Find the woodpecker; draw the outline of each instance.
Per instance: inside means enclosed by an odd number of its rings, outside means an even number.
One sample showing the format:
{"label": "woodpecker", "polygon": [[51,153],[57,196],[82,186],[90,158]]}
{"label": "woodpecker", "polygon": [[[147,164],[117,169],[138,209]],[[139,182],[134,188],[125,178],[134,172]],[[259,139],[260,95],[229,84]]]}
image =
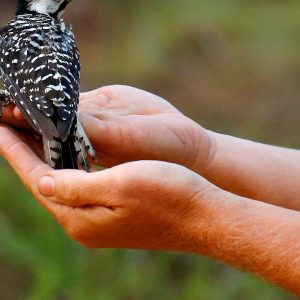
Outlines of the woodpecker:
{"label": "woodpecker", "polygon": [[5,27],[0,30],[0,78],[6,90],[0,90],[1,108],[2,112],[2,103],[8,103],[10,98],[21,111],[28,122],[43,138],[44,154],[45,162],[55,169],[80,169],[89,170],[89,165],[87,160],[88,154],[95,159],[95,152],[78,118],[77,113],[79,98],[80,76],[80,54],[75,42],[74,34],[66,26],[64,21],[61,17],[66,7],[73,0],[18,0],[17,10],[14,18]]}

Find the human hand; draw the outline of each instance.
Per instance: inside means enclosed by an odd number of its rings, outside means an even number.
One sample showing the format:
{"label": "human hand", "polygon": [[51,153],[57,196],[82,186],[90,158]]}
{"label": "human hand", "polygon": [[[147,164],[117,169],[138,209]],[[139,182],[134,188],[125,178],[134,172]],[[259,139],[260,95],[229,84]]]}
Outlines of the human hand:
{"label": "human hand", "polygon": [[98,162],[104,166],[112,166],[129,161],[144,160],[157,160],[171,162],[180,164],[194,170],[198,170],[200,165],[204,166],[209,159],[211,141],[208,132],[190,119],[186,117],[170,104],[162,98],[141,90],[126,86],[109,86],[90,92],[81,95],[80,107],[81,117],[86,131],[95,147],[97,153]]}
{"label": "human hand", "polygon": [[[125,86],[108,86],[81,95],[79,111],[82,123],[97,153],[97,162],[105,167],[110,167],[124,162],[140,160],[160,160],[180,164],[199,173],[205,166],[213,152],[211,138],[207,131],[190,119],[186,117],[166,101],[159,97],[141,90]],[[4,109],[3,121],[19,126],[25,126],[21,113],[12,107]]]}
{"label": "human hand", "polygon": [[200,197],[204,198],[209,196],[216,188],[196,174],[181,166],[162,162],[148,161],[133,162],[121,165],[102,171],[91,173],[75,170],[66,170],[54,171],[39,158],[29,147],[33,143],[25,139],[31,138],[22,135],[22,139],[13,129],[0,126],[0,153],[11,165],[27,187],[39,201],[58,221],[73,239],[88,247],[152,249],[177,250],[186,251],[185,240],[188,236],[189,226],[194,227],[196,218],[198,224],[204,223],[209,214],[204,218],[199,218]]}
{"label": "human hand", "polygon": [[[0,154],[6,158],[26,185],[40,202],[62,225],[72,238],[87,247],[102,248],[126,248],[182,251],[205,254],[261,276],[266,279],[300,295],[299,238],[300,221],[298,212],[239,197],[215,187],[198,175],[178,165],[160,162],[143,161],[125,164],[103,171],[91,173],[75,170],[55,171],[41,161],[27,145],[31,137],[20,136],[11,129],[0,126]],[[50,177],[55,181],[53,186]],[[285,245],[281,249],[278,245]]]}

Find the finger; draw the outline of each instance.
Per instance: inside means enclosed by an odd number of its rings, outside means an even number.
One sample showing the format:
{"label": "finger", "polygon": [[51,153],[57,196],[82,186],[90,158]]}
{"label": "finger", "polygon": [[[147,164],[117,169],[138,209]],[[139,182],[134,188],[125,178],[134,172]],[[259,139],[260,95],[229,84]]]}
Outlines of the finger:
{"label": "finger", "polygon": [[21,111],[18,107],[15,107],[13,112],[16,119],[21,120],[25,120],[24,116]]}
{"label": "finger", "polygon": [[[101,121],[94,117],[83,113],[80,118],[87,134],[95,148],[97,155],[97,163],[106,167],[108,167],[131,161],[142,160],[158,160],[169,161],[171,155],[169,149],[173,147],[174,140],[168,126],[161,122],[159,118],[151,117],[146,118],[141,116],[130,116],[126,117],[116,116],[110,119]],[[155,124],[155,130],[153,130],[153,124]],[[178,146],[175,143],[174,148]],[[162,144],[162,136],[164,136]]]}
{"label": "finger", "polygon": [[[20,117],[18,111],[20,110],[13,105],[11,104],[3,108],[3,114],[1,118],[0,117],[0,122],[9,124],[10,125],[17,128],[26,129],[32,129],[29,125],[24,119],[23,117]],[[17,111],[17,113],[14,112]]]}
{"label": "finger", "polygon": [[9,104],[11,105],[5,106],[2,109],[2,111],[1,122],[5,122],[10,123],[16,121],[16,119],[14,113],[15,106],[13,104]]}
{"label": "finger", "polygon": [[14,110],[14,106],[10,104],[11,105],[3,106],[2,108],[2,112],[1,121],[7,121],[13,119],[14,119],[13,110]]}
{"label": "finger", "polygon": [[111,209],[113,203],[109,196],[111,194],[113,183],[113,179],[110,172],[102,171],[91,173],[87,173],[83,171],[75,170],[61,170],[59,171],[51,172],[39,180],[38,188],[41,194],[49,198],[53,202],[73,207],[81,207],[102,206]]}
{"label": "finger", "polygon": [[[97,154],[96,161],[90,160],[90,163],[99,165],[103,167],[110,167],[120,163],[125,162],[124,158],[122,154],[118,157],[118,153],[116,152],[121,152],[122,148],[124,153],[129,153],[123,148],[128,142],[128,134],[122,134],[123,131],[125,131],[124,127],[120,128],[117,122],[111,121],[112,120],[101,121],[97,118],[86,114],[80,114],[80,119],[85,130]],[[123,143],[123,142],[127,137],[127,141]]]}
{"label": "finger", "polygon": [[49,167],[39,159],[24,141],[25,137],[21,138],[19,134],[14,130],[3,125],[0,125],[0,153],[10,164],[19,176],[26,182],[28,182],[28,179],[33,179],[36,174],[35,170],[39,170],[49,171],[51,167]]}
{"label": "finger", "polygon": [[40,159],[43,160],[44,157],[42,144],[41,141],[40,136],[35,137],[31,134],[25,131],[19,131],[16,131],[17,136],[21,139],[21,141],[28,145]]}
{"label": "finger", "polygon": [[39,192],[37,187],[37,183],[41,177],[50,172],[53,171],[50,167],[38,158],[34,152],[26,145],[15,131],[3,125],[0,125],[0,155],[4,157],[15,171],[25,185],[33,194],[45,208],[53,214],[57,218],[59,218],[61,213],[65,213],[64,209],[60,208],[54,203],[41,196]]}
{"label": "finger", "polygon": [[96,164],[104,167],[109,167],[138,158],[137,156],[132,153],[134,148],[132,143],[128,143],[128,140],[132,141],[134,137],[133,136],[139,129],[130,130],[127,123],[123,122],[121,127],[117,121],[109,120],[101,121],[97,118],[86,114],[80,114],[80,119],[87,134],[97,154],[96,161],[89,160],[92,164]]}
{"label": "finger", "polygon": [[178,110],[165,100],[153,94],[133,87],[121,85],[114,85],[110,86],[106,86],[90,92],[81,94],[79,110],[83,112],[90,111],[101,108],[102,111],[118,115],[149,115],[164,112],[178,112]]}

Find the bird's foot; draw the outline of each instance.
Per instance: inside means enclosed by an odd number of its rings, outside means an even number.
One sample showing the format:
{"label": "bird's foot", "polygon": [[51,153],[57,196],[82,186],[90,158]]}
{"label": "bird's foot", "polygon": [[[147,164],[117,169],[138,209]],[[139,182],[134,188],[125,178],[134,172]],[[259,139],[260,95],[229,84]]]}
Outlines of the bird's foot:
{"label": "bird's foot", "polygon": [[0,118],[2,115],[2,108],[10,104],[11,100],[10,95],[6,90],[0,90]]}

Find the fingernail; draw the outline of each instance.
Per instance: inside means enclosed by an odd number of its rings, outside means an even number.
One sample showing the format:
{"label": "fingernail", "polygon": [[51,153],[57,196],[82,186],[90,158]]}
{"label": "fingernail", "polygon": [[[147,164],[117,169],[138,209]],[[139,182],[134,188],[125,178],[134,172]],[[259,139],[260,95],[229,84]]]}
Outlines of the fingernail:
{"label": "fingernail", "polygon": [[49,176],[45,176],[41,178],[38,185],[39,192],[44,196],[47,197],[53,197],[55,193],[55,181],[53,177]]}

